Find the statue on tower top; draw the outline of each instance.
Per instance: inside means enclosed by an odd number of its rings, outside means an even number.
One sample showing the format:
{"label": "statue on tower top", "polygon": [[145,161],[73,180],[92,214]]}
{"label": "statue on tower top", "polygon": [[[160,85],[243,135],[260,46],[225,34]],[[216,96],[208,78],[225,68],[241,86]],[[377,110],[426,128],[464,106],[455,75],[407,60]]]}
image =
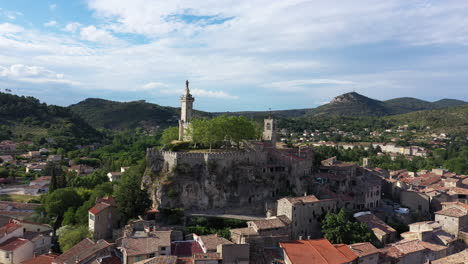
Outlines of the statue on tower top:
{"label": "statue on tower top", "polygon": [[189,82],[190,81],[186,80],[186,94],[189,94]]}

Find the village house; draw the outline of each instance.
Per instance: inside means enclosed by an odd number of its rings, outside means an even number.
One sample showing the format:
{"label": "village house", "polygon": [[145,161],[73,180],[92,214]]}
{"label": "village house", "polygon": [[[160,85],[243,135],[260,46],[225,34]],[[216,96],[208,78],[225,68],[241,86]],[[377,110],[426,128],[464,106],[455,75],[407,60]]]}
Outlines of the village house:
{"label": "village house", "polygon": [[231,236],[231,240],[236,244],[246,244],[250,245],[251,254],[257,255],[262,255],[264,248],[278,247],[279,243],[291,240],[291,221],[287,216],[282,215],[265,219],[249,221],[247,223],[248,227],[233,229],[230,230]]}
{"label": "village house", "polygon": [[107,174],[107,178],[108,177],[110,182],[116,182],[120,181],[120,180],[122,173],[123,172],[108,172]]}
{"label": "village house", "polygon": [[46,165],[46,163],[44,162],[40,162],[38,163],[30,163],[26,164],[26,173],[40,172],[45,169]]}
{"label": "village house", "polygon": [[88,224],[90,232],[93,234],[94,239],[98,240],[101,239],[108,239],[112,238],[113,229],[117,227],[120,220],[120,216],[114,197],[104,197],[97,200],[95,206],[88,210],[89,214]]}
{"label": "village house", "polygon": [[113,252],[114,244],[109,243],[104,240],[99,240],[95,242],[88,238],[86,238],[53,260],[52,264],[76,264],[101,263],[105,264],[103,260],[113,259],[118,261],[118,259]]}
{"label": "village house", "polygon": [[21,219],[27,218],[28,217],[34,214],[36,208],[40,207],[41,205],[40,204],[28,203],[11,202],[7,201],[0,201],[0,216],[4,216],[12,218]]}
{"label": "village house", "polygon": [[317,263],[350,264],[355,262],[358,257],[348,246],[340,244],[341,245],[332,245],[327,239],[321,238],[323,239],[309,240],[298,240],[280,243],[280,247],[283,249],[284,261],[287,264],[304,264]]}
{"label": "village house", "polygon": [[371,230],[382,244],[383,245],[394,242],[397,238],[397,234],[396,230],[387,224],[382,220],[370,212],[365,212],[361,213],[354,214],[357,221],[364,223],[368,226],[369,230]]}
{"label": "village house", "polygon": [[307,196],[282,198],[277,202],[277,215],[283,215],[289,218],[291,222],[291,238],[306,238],[310,237],[315,238],[320,237],[321,232],[319,219],[328,212],[332,212],[336,211],[336,200],[332,199],[319,200],[316,196],[312,195]]}
{"label": "village house", "polygon": [[13,156],[9,155],[0,155],[0,159],[1,163],[5,164],[7,163],[11,163],[15,160]]}
{"label": "village house", "polygon": [[62,155],[49,155],[47,158],[47,162],[57,162],[62,161],[63,158]]}
{"label": "village house", "polygon": [[17,237],[13,237],[0,244],[0,263],[7,264],[20,264],[24,261],[30,259],[34,256],[34,244],[30,241],[26,239]]}
{"label": "village house", "polygon": [[123,238],[119,248],[123,255],[123,264],[132,264],[139,261],[161,255],[171,255],[171,231],[153,231],[149,232],[141,231],[135,231],[131,236]]}
{"label": "village house", "polygon": [[460,231],[465,231],[468,227],[468,205],[463,203],[457,202],[448,202],[446,203],[442,203],[442,210],[435,212],[435,221],[441,224],[443,230],[458,237]]}
{"label": "village house", "polygon": [[380,256],[379,263],[386,264],[391,264],[395,263],[404,264],[423,264],[445,257],[447,254],[447,247],[429,242],[422,241],[417,239],[407,240],[406,239],[397,242],[386,247],[380,250],[381,252]]}
{"label": "village house", "polygon": [[78,176],[83,175],[87,175],[92,173],[96,170],[93,167],[81,164],[77,165],[72,165],[68,170],[68,171],[72,171],[76,172]]}

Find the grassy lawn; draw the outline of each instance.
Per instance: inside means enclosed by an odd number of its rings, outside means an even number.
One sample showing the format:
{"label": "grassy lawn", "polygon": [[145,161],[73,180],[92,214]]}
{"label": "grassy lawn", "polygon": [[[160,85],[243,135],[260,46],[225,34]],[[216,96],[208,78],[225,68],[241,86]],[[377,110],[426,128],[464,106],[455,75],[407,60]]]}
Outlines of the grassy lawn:
{"label": "grassy lawn", "polygon": [[27,202],[32,199],[40,200],[38,199],[41,197],[37,196],[28,195],[10,194],[1,194],[0,196],[0,200],[2,201],[6,201],[23,202]]}

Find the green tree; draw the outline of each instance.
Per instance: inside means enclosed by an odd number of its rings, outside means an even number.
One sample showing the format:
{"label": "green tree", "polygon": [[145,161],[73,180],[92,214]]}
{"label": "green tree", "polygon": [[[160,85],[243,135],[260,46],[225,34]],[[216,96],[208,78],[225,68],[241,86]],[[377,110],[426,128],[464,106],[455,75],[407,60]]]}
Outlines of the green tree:
{"label": "green tree", "polygon": [[123,219],[125,221],[143,214],[146,210],[150,208],[151,204],[151,200],[149,199],[147,191],[141,189],[141,181],[144,169],[144,166],[140,166],[143,168],[133,167],[131,168],[122,175],[121,180],[116,190],[115,194],[117,203],[118,203],[120,212],[122,213]]}
{"label": "green tree", "polygon": [[179,128],[177,127],[171,127],[167,128],[163,131],[161,139],[161,143],[165,144],[169,144],[174,140],[178,140],[179,136]]}
{"label": "green tree", "polygon": [[56,217],[56,220],[53,227],[57,228],[61,226],[65,212],[71,208],[76,208],[82,204],[82,200],[80,196],[75,189],[71,188],[61,188],[63,189],[58,189],[42,197],[44,206],[46,212],[49,217]]}
{"label": "green tree", "polygon": [[364,242],[371,242],[376,243],[375,235],[368,230],[367,226],[363,223],[355,222],[351,221],[349,217],[342,208],[338,213],[327,213],[324,220],[322,221],[321,226],[322,232],[324,237],[328,239],[332,244],[350,244]]}
{"label": "green tree", "polygon": [[62,230],[60,230],[59,235],[59,239],[60,249],[64,252],[65,252],[75,245],[77,244],[84,239],[91,236],[87,225],[81,225],[77,226],[67,226]]}

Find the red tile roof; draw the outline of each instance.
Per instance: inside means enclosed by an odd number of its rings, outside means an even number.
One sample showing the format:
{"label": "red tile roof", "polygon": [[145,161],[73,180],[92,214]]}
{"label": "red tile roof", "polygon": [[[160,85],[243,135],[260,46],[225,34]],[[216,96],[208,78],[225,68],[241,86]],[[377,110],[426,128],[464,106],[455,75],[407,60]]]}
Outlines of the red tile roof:
{"label": "red tile roof", "polygon": [[51,264],[58,256],[58,254],[44,254],[46,255],[41,255],[32,259],[27,260],[21,263],[24,264]]}
{"label": "red tile roof", "polygon": [[180,257],[191,257],[193,254],[198,253],[203,253],[203,251],[200,245],[195,241],[180,241],[176,242],[171,243],[171,254]]}
{"label": "red tile roof", "polygon": [[5,243],[0,244],[0,250],[7,251],[13,251],[19,248],[28,242],[31,243],[31,242],[26,239],[20,238],[11,238],[4,242]]}
{"label": "red tile roof", "polygon": [[357,243],[350,245],[349,246],[352,251],[357,255],[360,257],[366,256],[374,254],[379,253],[379,250],[369,242],[366,242],[362,243]]}
{"label": "red tile roof", "polygon": [[4,236],[13,232],[18,229],[22,228],[22,226],[18,224],[14,223],[9,223],[1,227],[0,228],[0,237],[4,237]]}
{"label": "red tile roof", "polygon": [[317,264],[336,264],[347,263],[355,260],[357,257],[350,249],[341,245],[334,246],[326,239],[318,239],[316,240],[301,240],[289,242],[284,242],[280,243],[281,248],[282,248],[292,264],[308,264],[312,263]]}

